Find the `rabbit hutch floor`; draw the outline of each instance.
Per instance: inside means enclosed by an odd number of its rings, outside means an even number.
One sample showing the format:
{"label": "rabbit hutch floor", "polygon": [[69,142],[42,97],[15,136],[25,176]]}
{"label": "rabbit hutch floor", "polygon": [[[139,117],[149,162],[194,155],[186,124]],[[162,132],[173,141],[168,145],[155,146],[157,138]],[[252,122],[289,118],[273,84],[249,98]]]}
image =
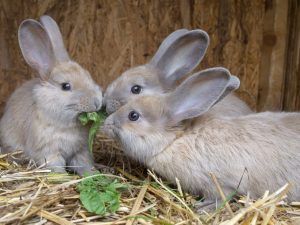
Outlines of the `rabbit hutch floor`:
{"label": "rabbit hutch floor", "polygon": [[[99,214],[88,212],[82,204],[78,186],[88,179],[69,174],[54,174],[41,167],[37,167],[31,164],[21,165],[15,162],[21,157],[22,152],[17,152],[11,155],[0,155],[0,224],[59,224],[63,225],[76,224],[97,224],[101,225],[120,224],[160,224],[164,225],[171,224],[220,224],[224,225],[245,224],[300,224],[300,202],[295,202],[290,205],[284,204],[285,195],[289,188],[288,184],[274,193],[265,192],[264,196],[256,200],[251,200],[246,197],[241,197],[237,199],[231,199],[223,196],[224,202],[216,211],[207,213],[204,209],[196,214],[194,206],[199,197],[189,195],[181,191],[179,181],[176,186],[172,186],[163,181],[151,171],[129,161],[122,153],[121,149],[112,141],[98,134],[94,147],[95,161],[112,169],[104,168],[103,176],[117,181],[126,188],[120,191],[120,206],[114,213],[103,211]],[[211,188],[217,188],[222,197],[222,189],[213,175],[212,177],[216,186]],[[95,199],[94,206],[98,204]],[[231,202],[225,204],[226,200]]]}

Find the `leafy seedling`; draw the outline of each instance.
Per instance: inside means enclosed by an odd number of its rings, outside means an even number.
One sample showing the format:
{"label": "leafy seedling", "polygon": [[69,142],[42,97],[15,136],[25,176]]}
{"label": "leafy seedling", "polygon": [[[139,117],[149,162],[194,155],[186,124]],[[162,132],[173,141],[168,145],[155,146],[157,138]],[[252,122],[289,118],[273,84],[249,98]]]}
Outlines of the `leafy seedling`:
{"label": "leafy seedling", "polygon": [[94,213],[99,215],[103,215],[108,212],[115,213],[120,205],[120,198],[121,194],[120,194],[119,190],[123,190],[128,188],[128,186],[119,182],[117,179],[113,179],[100,174],[98,175],[94,175],[85,178],[77,185],[77,189],[80,193],[80,200],[83,205],[88,212]]}
{"label": "leafy seedling", "polygon": [[89,151],[92,152],[94,139],[98,130],[103,124],[108,115],[104,110],[100,110],[102,111],[94,112],[85,112],[80,114],[79,117],[79,121],[80,121],[82,125],[86,125],[90,123],[92,123],[89,131],[88,140]]}

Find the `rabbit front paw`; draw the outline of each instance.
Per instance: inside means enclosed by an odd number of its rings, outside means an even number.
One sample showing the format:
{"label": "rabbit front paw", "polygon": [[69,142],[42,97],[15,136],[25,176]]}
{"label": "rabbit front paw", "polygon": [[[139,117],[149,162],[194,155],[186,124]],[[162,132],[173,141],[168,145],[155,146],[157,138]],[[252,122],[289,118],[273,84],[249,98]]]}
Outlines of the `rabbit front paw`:
{"label": "rabbit front paw", "polygon": [[84,176],[93,175],[98,173],[98,169],[97,171],[96,168],[95,168],[91,166],[92,167],[83,166],[79,166],[73,169],[72,170],[80,176]]}
{"label": "rabbit front paw", "polygon": [[97,173],[97,171],[95,167],[94,168],[93,160],[91,156],[88,151],[82,151],[73,156],[69,162],[68,163],[68,168],[76,173],[81,176],[85,175],[89,175]]}
{"label": "rabbit front paw", "polygon": [[44,168],[49,169],[52,171],[50,172],[61,173],[66,173],[65,166],[66,166],[66,162],[64,158],[61,155],[57,154],[51,154],[53,155],[49,155],[46,157],[42,158],[38,160],[38,164],[42,166],[43,164],[44,166]]}

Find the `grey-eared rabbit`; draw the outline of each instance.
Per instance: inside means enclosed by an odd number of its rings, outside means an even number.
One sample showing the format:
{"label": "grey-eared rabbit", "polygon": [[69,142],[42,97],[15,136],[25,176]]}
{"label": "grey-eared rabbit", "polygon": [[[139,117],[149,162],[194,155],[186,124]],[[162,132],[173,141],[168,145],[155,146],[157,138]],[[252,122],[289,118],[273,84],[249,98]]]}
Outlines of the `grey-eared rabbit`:
{"label": "grey-eared rabbit", "polygon": [[[204,56],[209,44],[209,36],[204,30],[195,30],[179,29],[170,34],[162,43],[150,62],[144,65],[135,67],[126,71],[108,86],[104,94],[104,103],[106,106],[106,111],[110,114],[132,99],[138,96],[145,95],[159,94],[171,91],[176,87],[178,82],[189,74],[201,61]],[[214,113],[226,114],[228,116],[244,115],[252,112],[248,106],[241,100],[233,94],[229,94],[224,100],[224,104],[215,106]]]}
{"label": "grey-eared rabbit", "polygon": [[[288,194],[288,201],[300,200],[300,113],[281,113],[267,112],[238,116],[227,117],[226,112],[221,115],[213,115],[209,113],[215,107],[222,102],[224,97],[239,87],[239,79],[231,74],[225,68],[213,68],[196,73],[187,79],[172,92],[161,95],[143,96],[136,98],[129,102],[107,118],[103,127],[104,133],[120,142],[125,153],[132,158],[141,162],[169,180],[175,182],[176,176],[180,181],[182,188],[193,193],[203,194],[207,203],[212,202],[219,196],[209,173],[215,174],[226,195],[231,194],[242,180],[237,192],[245,195],[249,193],[252,198],[260,197],[266,190],[275,191],[281,187],[287,182],[292,182],[292,187]],[[246,168],[246,174],[241,179]]]}
{"label": "grey-eared rabbit", "polygon": [[22,150],[39,165],[46,163],[47,167],[56,172],[65,172],[65,166],[81,175],[86,172],[93,172],[93,159],[88,149],[88,128],[81,126],[77,118],[81,112],[90,112],[99,110],[102,105],[102,92],[100,88],[93,80],[89,73],[78,64],[70,59],[68,54],[64,46],[63,40],[58,26],[54,20],[48,16],[41,16],[40,22],[30,19],[24,20],[19,27],[18,36],[20,47],[25,60],[32,68],[38,72],[39,78],[33,79],[25,83],[20,87],[16,89],[7,102],[4,114],[0,122],[0,136],[2,148],[7,152]]}

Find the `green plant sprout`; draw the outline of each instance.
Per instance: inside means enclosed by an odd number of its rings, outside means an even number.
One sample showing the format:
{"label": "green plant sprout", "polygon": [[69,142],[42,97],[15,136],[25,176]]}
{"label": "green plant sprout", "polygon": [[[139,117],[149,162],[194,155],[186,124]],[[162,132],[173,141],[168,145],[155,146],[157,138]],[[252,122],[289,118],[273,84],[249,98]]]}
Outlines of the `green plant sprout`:
{"label": "green plant sprout", "polygon": [[101,110],[97,112],[85,112],[80,114],[78,118],[82,125],[84,125],[84,126],[90,123],[92,123],[90,128],[89,130],[88,141],[89,151],[92,152],[93,148],[93,144],[96,134],[99,129],[103,124],[108,115],[105,111],[106,110]]}

